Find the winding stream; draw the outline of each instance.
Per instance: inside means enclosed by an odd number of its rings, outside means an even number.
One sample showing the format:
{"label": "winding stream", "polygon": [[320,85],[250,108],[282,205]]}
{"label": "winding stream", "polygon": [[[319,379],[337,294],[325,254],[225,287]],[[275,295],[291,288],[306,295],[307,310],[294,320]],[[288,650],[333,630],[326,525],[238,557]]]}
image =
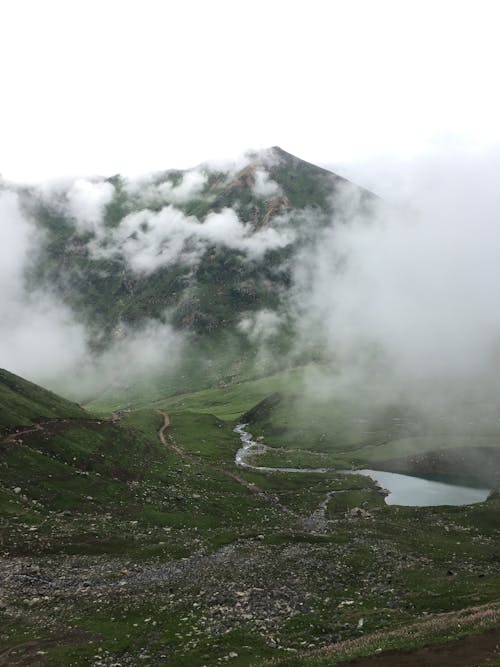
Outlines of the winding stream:
{"label": "winding stream", "polygon": [[235,454],[235,462],[240,467],[262,472],[311,473],[320,473],[336,472],[344,474],[358,474],[368,476],[390,492],[385,500],[388,505],[421,506],[454,505],[465,505],[482,502],[489,496],[490,488],[475,488],[433,481],[419,477],[369,469],[355,470],[336,470],[332,468],[295,468],[258,466],[247,462],[247,458],[263,454],[271,448],[254,440],[249,432],[245,430],[248,424],[238,424],[233,431],[239,434],[242,445]]}
{"label": "winding stream", "polygon": [[248,463],[245,459],[258,455],[262,455],[270,449],[269,447],[252,439],[252,435],[245,430],[247,424],[239,424],[234,428],[234,432],[238,433],[243,446],[236,452],[235,459],[236,464],[240,467],[263,472],[307,473],[313,473],[324,474],[330,472],[337,472],[332,468],[306,468],[278,467],[258,466]]}

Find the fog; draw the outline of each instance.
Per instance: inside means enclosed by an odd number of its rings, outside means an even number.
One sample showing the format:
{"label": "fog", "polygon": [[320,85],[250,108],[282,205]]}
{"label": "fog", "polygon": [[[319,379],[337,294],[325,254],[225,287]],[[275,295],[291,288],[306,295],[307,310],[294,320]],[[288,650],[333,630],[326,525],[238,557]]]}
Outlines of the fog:
{"label": "fog", "polygon": [[71,313],[48,292],[27,292],[24,275],[25,269],[37,247],[33,228],[21,213],[17,195],[11,192],[0,192],[0,280],[1,290],[0,315],[1,365],[16,372],[33,377],[41,377],[66,371],[85,350],[85,335],[82,327],[76,323]]}
{"label": "fog", "polygon": [[283,225],[278,229],[269,227],[254,231],[251,225],[243,223],[234,209],[226,208],[219,212],[209,213],[201,223],[195,216],[187,216],[179,209],[171,205],[166,205],[158,213],[147,209],[132,213],[124,218],[116,229],[98,236],[95,242],[89,243],[89,247],[94,257],[103,258],[118,256],[124,257],[131,269],[140,274],[148,274],[163,266],[176,263],[192,266],[197,264],[208,246],[214,244],[241,251],[250,259],[261,259],[267,251],[288,245],[294,240],[294,232]]}
{"label": "fog", "polygon": [[[119,323],[111,337],[96,348],[96,332],[76,309],[66,306],[57,290],[44,282],[34,286],[28,275],[39,258],[48,236],[25,201],[25,194],[14,184],[3,183],[0,193],[0,366],[73,397],[87,400],[111,387],[123,388],[151,377],[171,372],[180,364],[188,336],[177,331],[168,323],[169,313],[165,312],[161,320],[146,320],[134,328]],[[87,253],[93,259],[117,258],[141,279],[163,267],[171,265],[195,268],[208,247],[216,245],[238,251],[242,262],[260,261],[268,251],[291,244],[296,234],[287,224],[287,216],[277,218],[274,225],[257,229],[242,221],[237,210],[227,207],[217,212],[210,212],[202,219],[184,213],[179,206],[196,199],[205,199],[210,204],[210,195],[203,195],[209,172],[216,167],[209,163],[179,175],[174,182],[153,174],[134,179],[122,179],[129,213],[124,215],[117,226],[105,225],[106,207],[119,195],[114,184],[101,178],[80,178],[46,182],[30,188],[29,201],[39,201],[65,225],[69,223],[75,229],[69,244],[69,252]],[[255,170],[254,195],[264,198],[277,194],[280,189],[261,167]],[[250,157],[246,155],[216,166],[227,170],[222,174],[228,185],[238,172],[249,165]],[[254,343],[258,324],[254,322],[245,329]],[[261,165],[267,164],[271,158],[264,151]]]}
{"label": "fog", "polygon": [[[47,287],[34,288],[27,283],[26,274],[43,241],[43,232],[23,213],[18,194],[5,188],[0,195],[0,366],[76,398],[90,397],[113,383],[125,383],[152,373],[160,361],[164,369],[173,368],[177,362],[183,343],[182,339],[169,325],[158,322],[147,322],[135,330],[121,329],[104,352],[96,353],[89,344],[90,334],[75,312],[62,303],[59,297]],[[96,209],[101,207],[93,193],[86,197],[82,197],[82,191],[89,195],[89,187],[81,187],[78,181],[69,189],[70,196],[77,191],[78,208],[74,211],[77,223],[96,221]],[[51,201],[58,201],[51,186]]]}
{"label": "fog", "polygon": [[[203,165],[171,182],[152,177],[125,181],[125,191],[136,207],[115,226],[105,226],[104,211],[115,195],[115,185],[102,179],[81,179],[40,185],[36,195],[71,222],[93,258],[120,257],[130,270],[143,277],[166,265],[195,266],[211,244],[239,251],[242,262],[264,262],[268,251],[295,245],[294,256],[286,261],[291,275],[291,290],[279,289],[280,309],[242,313],[236,330],[256,348],[256,373],[266,372],[276,360],[280,337],[294,331],[294,340],[281,366],[315,358],[324,362],[306,375],[305,396],[316,401],[341,395],[377,405],[404,401],[438,413],[467,402],[495,402],[499,386],[500,322],[497,293],[500,282],[500,191],[497,185],[500,153],[465,152],[444,154],[404,163],[369,163],[338,166],[339,173],[368,186],[379,195],[368,208],[361,206],[360,190],[349,185],[335,193],[332,223],[322,228],[312,211],[303,212],[300,230],[289,223],[291,212],[275,217],[272,224],[256,229],[239,218],[237,207],[209,213],[202,220],[182,212],[181,203],[204,196],[209,167]],[[16,190],[5,185],[0,192],[0,365],[56,389],[87,397],[114,383],[128,384],[159,370],[173,370],[187,349],[187,338],[170,326],[167,311],[161,321],[145,321],[136,329],[119,325],[104,352],[89,344],[91,335],[78,313],[69,309],[49,287],[27,287],[26,274],[44,240],[44,234],[22,207]],[[283,193],[266,171],[266,153],[254,171],[253,194],[265,200]],[[232,162],[226,177],[233,178],[238,168],[248,166],[248,157]]]}
{"label": "fog", "polygon": [[301,344],[314,344],[331,363],[329,371],[318,374],[316,370],[307,387],[309,395],[327,397],[339,390],[377,402],[406,400],[430,410],[441,410],[456,401],[498,401],[498,364],[500,360],[500,312],[497,305],[500,282],[500,192],[497,181],[500,155],[464,153],[423,159],[398,170],[398,165],[379,173],[363,164],[357,168],[375,190],[383,191],[385,198],[374,202],[369,215],[359,215],[356,202],[357,194],[347,187],[340,199],[341,214],[336,224],[324,231],[317,243],[302,252],[295,274],[294,308]]}

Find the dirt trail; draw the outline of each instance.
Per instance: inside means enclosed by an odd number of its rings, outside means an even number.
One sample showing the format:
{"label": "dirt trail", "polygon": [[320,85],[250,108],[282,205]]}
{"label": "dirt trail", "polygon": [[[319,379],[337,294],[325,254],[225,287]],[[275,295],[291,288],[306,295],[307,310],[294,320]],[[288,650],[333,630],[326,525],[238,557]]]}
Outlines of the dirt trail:
{"label": "dirt trail", "polygon": [[43,431],[42,423],[36,423],[32,428],[26,429],[10,434],[3,438],[3,442],[8,443],[13,442],[20,436],[38,431]]}
{"label": "dirt trail", "polygon": [[[159,439],[162,444],[169,447],[183,458],[194,464],[200,464],[200,459],[188,453],[177,444],[173,437],[165,433],[171,424],[170,418],[166,413],[159,411],[164,420],[158,434]],[[255,484],[246,480],[237,473],[230,471],[218,466],[203,462],[206,467],[223,474],[228,477],[236,481],[253,493],[258,494],[264,494],[263,490]]]}
{"label": "dirt trail", "polygon": [[443,643],[434,644],[411,651],[389,651],[365,658],[360,658],[347,662],[338,663],[336,667],[420,667],[424,666],[429,667],[474,667],[482,665],[497,664],[500,657],[500,629],[494,629],[482,634],[476,635],[469,635],[461,639]]}
{"label": "dirt trail", "polygon": [[91,425],[112,424],[116,424],[120,417],[119,413],[113,413],[112,418],[110,419],[100,419],[68,418],[53,418],[37,421],[31,427],[18,431],[12,432],[0,437],[0,443],[7,444],[13,444],[22,436],[40,431],[44,431],[46,427],[53,425],[66,424],[70,426],[73,425]]}

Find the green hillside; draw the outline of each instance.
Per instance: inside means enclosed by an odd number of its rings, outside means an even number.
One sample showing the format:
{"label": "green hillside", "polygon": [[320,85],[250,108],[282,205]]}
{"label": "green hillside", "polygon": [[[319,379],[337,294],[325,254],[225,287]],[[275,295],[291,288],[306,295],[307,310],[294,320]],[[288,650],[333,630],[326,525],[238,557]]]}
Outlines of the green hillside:
{"label": "green hillside", "polygon": [[43,418],[80,418],[88,416],[83,408],[57,395],[52,392],[26,380],[3,369],[0,369],[0,431],[19,425],[26,425]]}
{"label": "green hillside", "polygon": [[[370,478],[338,472],[289,474],[239,469],[233,459],[241,443],[233,428],[238,419],[251,420],[251,430],[276,446],[257,459],[257,464],[334,467],[348,452],[332,442],[309,440],[303,435],[318,434],[327,423],[325,410],[308,417],[292,399],[308,369],[294,369],[274,376],[157,400],[154,404],[122,413],[118,422],[81,415],[76,419],[56,418],[57,405],[67,407],[69,403],[8,373],[5,377],[32,397],[51,397],[52,419],[27,432],[0,438],[0,551],[4,584],[0,596],[0,651],[5,664],[72,666],[125,664],[172,665],[195,667],[228,662],[243,667],[271,664],[296,665],[341,664],[344,659],[397,647],[405,650],[499,626],[498,499],[466,507],[402,507],[386,505],[380,490]],[[392,413],[379,416],[379,434],[385,429],[383,445],[378,435],[355,453],[361,462],[380,449],[390,456]],[[329,424],[339,418],[340,433],[355,413],[355,406],[330,405]],[[408,454],[418,450],[418,437],[406,443]],[[282,429],[288,412],[290,432]]]}

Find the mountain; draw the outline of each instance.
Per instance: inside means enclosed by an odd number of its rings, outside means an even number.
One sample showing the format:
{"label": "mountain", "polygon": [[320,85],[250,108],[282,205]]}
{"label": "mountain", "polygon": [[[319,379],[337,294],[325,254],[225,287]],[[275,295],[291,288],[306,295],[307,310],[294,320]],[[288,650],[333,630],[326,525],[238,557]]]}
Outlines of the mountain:
{"label": "mountain", "polygon": [[310,336],[300,338],[302,297],[297,295],[297,281],[306,262],[313,263],[324,236],[346,221],[346,214],[367,213],[376,197],[339,176],[275,147],[245,155],[231,162],[202,164],[187,170],[169,170],[140,177],[80,178],[34,186],[15,186],[0,182],[0,214],[7,223],[2,227],[4,253],[3,312],[0,334],[5,349],[13,350],[3,364],[84,403],[110,388],[116,399],[116,387],[123,389],[119,404],[145,392],[151,397],[225,383],[292,366],[321,356],[321,345]]}
{"label": "mountain", "polygon": [[[321,324],[329,317],[307,271],[327,269],[319,295],[333,293],[345,259],[335,244],[351,217],[368,215],[375,196],[339,177],[275,148],[245,156],[233,164],[202,165],[187,171],[172,170],[133,180],[118,176],[31,187],[0,186],[3,239],[0,272],[3,308],[0,326],[3,353],[18,367],[61,370],[72,395],[87,395],[86,409],[8,371],[0,371],[0,665],[190,665],[330,665],[372,654],[385,665],[423,644],[427,655],[443,656],[443,641],[454,665],[468,645],[474,664],[494,658],[498,638],[498,556],[499,490],[485,502],[462,506],[402,506],[385,503],[386,494],[365,469],[425,475],[455,484],[499,485],[499,404],[493,390],[487,402],[458,402],[450,418],[448,404],[440,399],[429,413],[402,394],[387,397],[382,382],[389,370],[371,344],[360,358],[367,364],[366,385],[355,381],[357,354],[346,356],[347,375],[340,375],[335,346],[322,357]],[[315,306],[314,316],[300,329],[309,302]],[[88,361],[96,383],[87,383]]]}
{"label": "mountain", "polygon": [[223,165],[203,164],[187,171],[169,170],[133,181],[117,175],[107,179],[81,179],[41,192],[35,188],[23,188],[22,195],[24,211],[43,233],[29,275],[30,285],[38,288],[43,285],[52,290],[91,328],[94,345],[103,344],[129,327],[137,327],[148,321],[169,322],[175,329],[208,334],[236,327],[244,315],[263,309],[280,310],[290,286],[292,265],[299,249],[314,241],[322,229],[334,221],[339,197],[349,188],[361,209],[373,199],[372,195],[335,174],[299,159],[277,147],[245,155],[239,162]]}

